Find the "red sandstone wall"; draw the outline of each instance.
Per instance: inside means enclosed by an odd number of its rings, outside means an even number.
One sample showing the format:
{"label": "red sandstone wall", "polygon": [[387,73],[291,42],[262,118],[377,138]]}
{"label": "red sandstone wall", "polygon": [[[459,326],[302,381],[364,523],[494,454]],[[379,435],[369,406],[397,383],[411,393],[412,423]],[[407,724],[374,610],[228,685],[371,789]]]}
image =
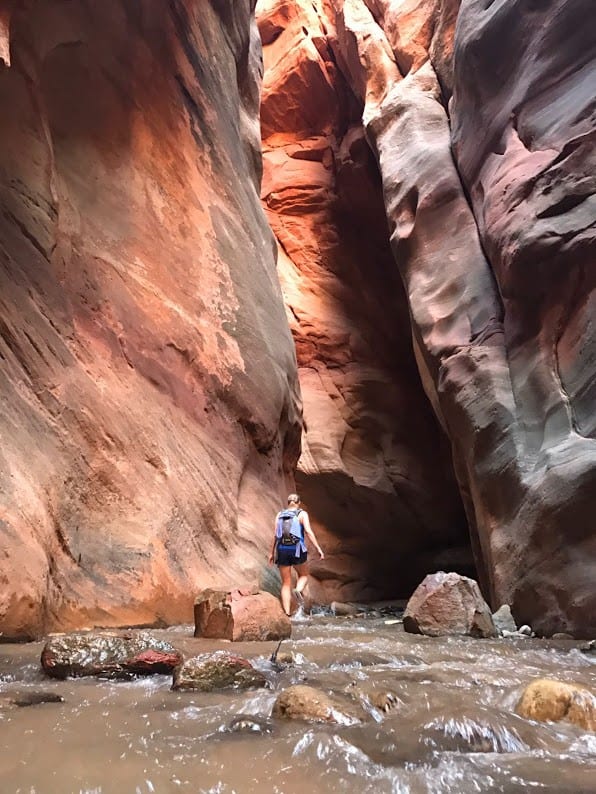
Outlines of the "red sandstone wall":
{"label": "red sandstone wall", "polygon": [[7,636],[24,636],[61,626],[190,620],[193,597],[200,585],[235,583],[258,577],[265,562],[273,515],[290,481],[299,445],[299,411],[294,352],[276,275],[273,240],[257,198],[260,164],[258,124],[260,45],[249,2],[100,2],[46,0],[15,5],[9,27],[5,1],[0,18],[0,276],[0,630]]}
{"label": "red sandstone wall", "polygon": [[309,0],[293,2],[260,1],[257,18],[264,45],[264,79],[261,118],[264,153],[263,203],[279,244],[278,267],[297,351],[306,425],[296,482],[329,557],[313,567],[316,596],[324,600],[374,599],[409,595],[426,573],[445,566],[469,571],[471,564],[467,527],[451,464],[448,445],[423,390],[413,354],[407,301],[389,244],[380,176],[361,124],[362,102],[337,64],[332,47],[335,37],[334,16]]}

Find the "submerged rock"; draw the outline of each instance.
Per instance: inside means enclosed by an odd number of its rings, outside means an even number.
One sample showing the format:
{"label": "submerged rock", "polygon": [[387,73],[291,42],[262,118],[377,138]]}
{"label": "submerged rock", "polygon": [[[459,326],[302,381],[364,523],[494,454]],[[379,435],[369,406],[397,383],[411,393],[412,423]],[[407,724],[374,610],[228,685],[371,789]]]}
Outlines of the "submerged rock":
{"label": "submerged rock", "polygon": [[140,633],[133,635],[121,635],[113,633],[98,633],[80,634],[76,633],[57,636],[50,638],[44,647],[41,656],[41,665],[46,674],[55,678],[94,676],[117,678],[125,678],[135,675],[168,674],[182,662],[182,655],[168,642],[146,633]]}
{"label": "submerged rock", "polygon": [[255,669],[247,659],[224,651],[217,651],[213,653],[207,653],[188,659],[174,671],[172,690],[191,690],[207,692],[230,688],[243,689],[262,687],[267,686],[267,681],[264,675]]}
{"label": "submerged rock", "polygon": [[291,622],[283,610],[279,600],[269,593],[253,589],[238,589],[229,591],[208,589],[199,594],[194,604],[195,637],[226,639],[234,641],[257,641],[280,640],[289,638],[291,634]]}
{"label": "submerged rock", "polygon": [[596,696],[586,688],[549,679],[539,679],[529,684],[524,691],[521,698],[516,707],[517,714],[528,719],[545,722],[566,720],[586,730],[596,731]]}
{"label": "submerged rock", "polygon": [[473,580],[455,573],[438,572],[425,577],[408,602],[403,619],[404,629],[408,632],[432,636],[451,635],[468,635],[476,637],[496,637],[497,633],[489,608],[481,594],[477,583]]}
{"label": "submerged rock", "polygon": [[366,605],[348,602],[343,602],[333,601],[330,606],[332,613],[338,617],[353,617],[366,614],[371,611]]}
{"label": "submerged rock", "polygon": [[581,652],[596,657],[596,640],[592,640],[581,648]]}
{"label": "submerged rock", "polygon": [[273,730],[273,724],[271,720],[265,717],[243,714],[239,714],[231,720],[225,728],[225,732],[240,733],[256,733],[260,734],[271,733]]}
{"label": "submerged rock", "polygon": [[320,690],[306,685],[294,685],[284,690],[278,697],[273,706],[272,716],[281,718],[325,723],[346,724],[355,724],[361,720],[347,704],[343,704]]}
{"label": "submerged rock", "polygon": [[443,752],[470,753],[491,753],[524,752],[529,747],[516,730],[506,726],[494,724],[486,719],[475,719],[465,715],[459,715],[455,717],[438,716],[423,726],[422,741],[428,746]]}
{"label": "submerged rock", "polygon": [[26,707],[49,703],[60,703],[64,702],[64,698],[60,695],[52,692],[35,691],[29,692],[25,691],[23,692],[0,695],[0,711],[17,707]]}

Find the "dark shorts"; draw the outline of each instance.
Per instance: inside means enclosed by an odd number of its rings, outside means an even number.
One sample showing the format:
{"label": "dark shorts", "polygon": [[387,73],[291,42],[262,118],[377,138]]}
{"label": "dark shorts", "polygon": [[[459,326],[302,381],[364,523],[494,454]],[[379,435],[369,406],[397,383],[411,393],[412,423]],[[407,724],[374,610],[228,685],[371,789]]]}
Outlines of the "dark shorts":
{"label": "dark shorts", "polygon": [[307,560],[307,552],[305,551],[298,556],[296,556],[296,546],[278,546],[277,551],[276,564],[279,566],[291,566],[304,564]]}

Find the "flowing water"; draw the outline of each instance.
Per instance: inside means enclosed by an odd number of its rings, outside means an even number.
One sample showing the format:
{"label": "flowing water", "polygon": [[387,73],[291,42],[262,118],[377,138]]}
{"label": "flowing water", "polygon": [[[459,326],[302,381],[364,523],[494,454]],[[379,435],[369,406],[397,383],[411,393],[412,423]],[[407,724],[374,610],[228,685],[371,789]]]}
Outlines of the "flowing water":
{"label": "flowing water", "polygon": [[[465,638],[428,638],[406,634],[394,620],[365,618],[352,620],[320,616],[294,621],[292,638],[282,646],[294,653],[295,665],[278,672],[268,660],[277,643],[233,644],[195,639],[189,626],[154,632],[167,638],[187,656],[227,646],[251,659],[268,677],[272,689],[210,694],[170,691],[171,677],[163,676],[120,682],[85,679],[56,681],[45,678],[39,667],[40,643],[0,646],[0,699],[40,691],[62,695],[64,702],[0,709],[0,794],[129,794],[188,792],[217,794],[363,792],[411,794],[466,794],[470,792],[596,792],[596,736],[567,723],[537,724],[518,717],[513,711],[524,685],[536,677],[547,676],[596,688],[596,660],[580,651],[577,642],[536,640],[477,640]],[[346,696],[366,712],[367,722],[331,726],[272,720],[270,733],[226,731],[231,720],[240,713],[268,717],[277,692],[293,683],[304,683]]]}

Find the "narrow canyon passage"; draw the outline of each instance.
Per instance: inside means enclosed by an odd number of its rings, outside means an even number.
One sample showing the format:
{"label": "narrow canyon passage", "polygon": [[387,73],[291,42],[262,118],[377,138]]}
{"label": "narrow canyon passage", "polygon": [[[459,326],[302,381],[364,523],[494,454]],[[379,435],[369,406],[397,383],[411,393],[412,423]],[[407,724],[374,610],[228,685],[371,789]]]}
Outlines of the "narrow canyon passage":
{"label": "narrow canyon passage", "polygon": [[297,352],[305,425],[296,482],[329,557],[313,568],[315,600],[370,600],[408,596],[426,573],[442,568],[473,572],[467,525],[452,467],[450,447],[422,387],[413,352],[407,299],[391,253],[379,172],[361,123],[363,104],[337,65],[333,49],[333,20],[310,2],[284,3],[261,1],[257,6],[257,19],[264,46],[264,81],[261,108],[264,172],[261,194],[266,213],[278,241],[278,268]]}
{"label": "narrow canyon passage", "polygon": [[596,501],[595,187],[594,4],[591,0],[496,0],[227,0],[95,3],[90,0],[0,0],[0,492],[0,631],[8,638],[31,638],[51,630],[93,625],[169,624],[188,619],[197,590],[264,582],[273,518],[290,490],[300,489],[328,555],[313,570],[313,596],[320,601],[407,596],[426,572],[445,568],[475,575],[493,607],[510,602],[517,620],[546,635],[562,630],[580,638],[595,634]]}
{"label": "narrow canyon passage", "polygon": [[[370,566],[366,578],[342,576],[339,560],[333,575],[352,598],[370,577],[410,583],[399,553],[403,548],[406,570],[417,573],[442,557],[462,560],[464,536],[449,458],[465,508],[478,576],[494,606],[509,601],[520,618],[544,629],[594,632],[596,538],[591,517],[596,474],[594,348],[594,217],[594,98],[586,80],[594,75],[594,40],[578,20],[595,12],[584,2],[559,2],[534,12],[520,3],[394,2],[379,0],[260,1],[257,6],[265,66],[262,112],[265,176],[261,195],[280,248],[279,268],[298,354],[306,427],[297,477],[322,528],[352,526],[356,537],[339,543],[349,556],[344,569],[354,572],[352,556]],[[379,168],[393,261],[389,257],[378,206],[377,164]],[[450,439],[451,455],[446,454],[439,425]],[[421,381],[435,416],[418,393]],[[408,349],[413,340],[417,373]]]}

